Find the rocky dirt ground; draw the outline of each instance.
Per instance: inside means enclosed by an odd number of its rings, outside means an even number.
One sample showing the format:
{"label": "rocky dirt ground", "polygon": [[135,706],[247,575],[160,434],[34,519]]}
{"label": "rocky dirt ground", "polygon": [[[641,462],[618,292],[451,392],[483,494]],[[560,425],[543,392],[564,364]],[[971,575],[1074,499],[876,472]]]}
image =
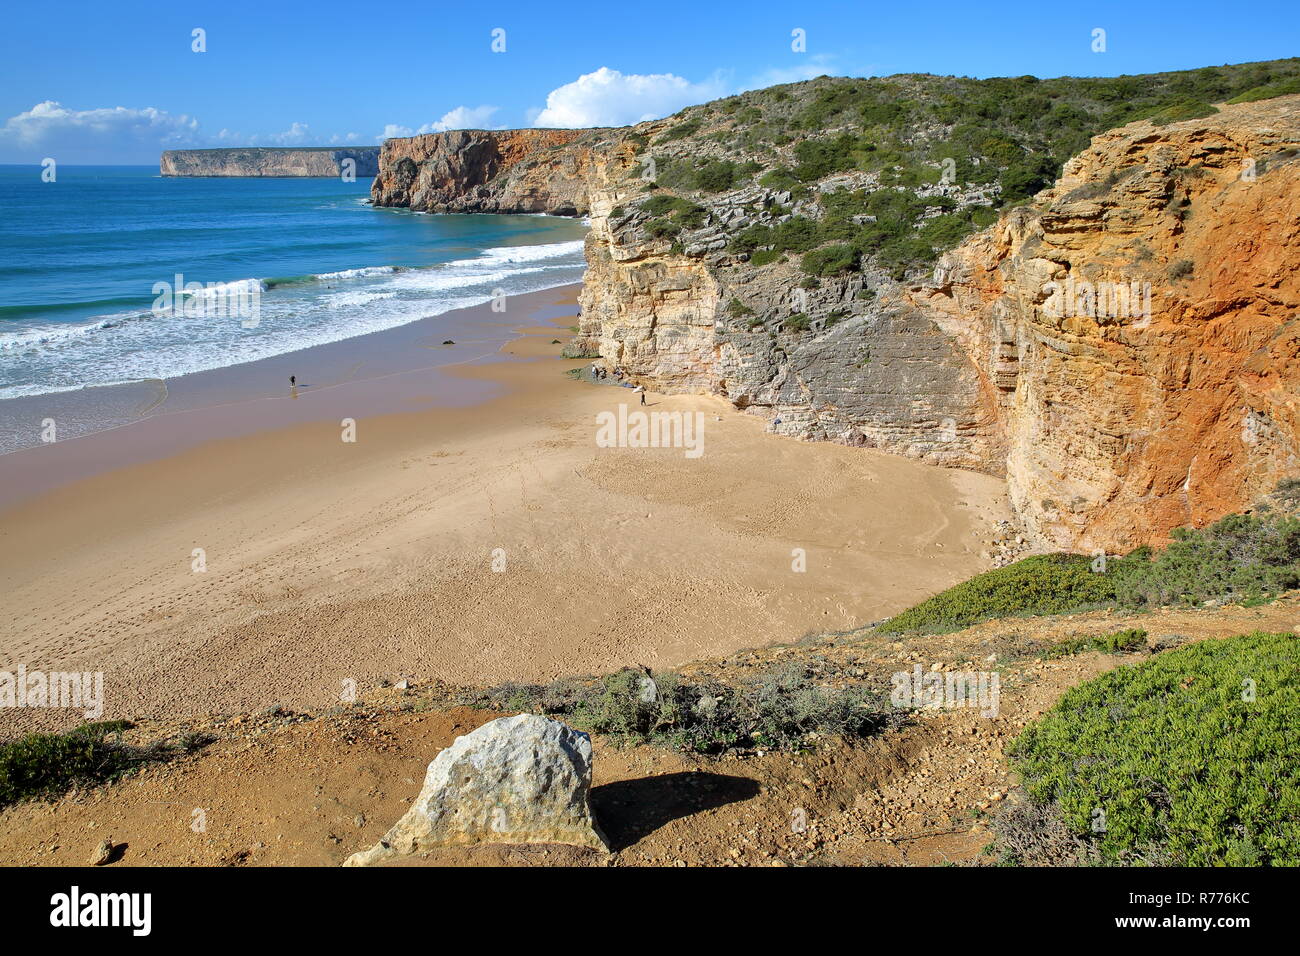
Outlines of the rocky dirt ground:
{"label": "rocky dirt ground", "polygon": [[[1099,673],[1188,642],[1258,630],[1292,631],[1300,620],[1300,593],[1272,603],[1129,615],[1110,612],[993,621],[951,634],[898,640],[867,629],[818,637],[687,666],[682,672],[732,682],[786,661],[800,661],[825,687],[865,684],[887,688],[890,674],[902,670],[998,670],[1001,674],[1001,712],[991,719],[970,708],[915,712],[898,726],[862,743],[822,740],[807,754],[757,753],[710,759],[595,737],[594,812],[615,847],[610,855],[556,846],[497,846],[437,851],[408,865],[976,865],[989,862],[987,814],[1019,792],[1002,756],[1007,743],[1070,687]],[[428,762],[452,740],[503,713],[452,705],[460,693],[452,687],[394,686],[347,708],[316,714],[276,712],[212,718],[182,725],[142,721],[127,736],[138,743],[198,730],[216,739],[194,755],[147,767],[117,784],[74,794],[52,803],[24,803],[0,813],[0,863],[11,865],[85,865],[106,838],[116,847],[109,865],[334,865],[378,840],[416,797]],[[1044,657],[1045,649],[1076,636],[1108,634],[1129,626],[1147,630],[1149,648],[1133,654]]]}

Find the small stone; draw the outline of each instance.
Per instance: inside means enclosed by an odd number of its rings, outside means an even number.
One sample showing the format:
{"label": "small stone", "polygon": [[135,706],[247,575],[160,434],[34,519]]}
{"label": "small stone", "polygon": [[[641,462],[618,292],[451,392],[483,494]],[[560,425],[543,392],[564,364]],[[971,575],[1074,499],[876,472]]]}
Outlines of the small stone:
{"label": "small stone", "polygon": [[112,858],[115,848],[111,840],[104,839],[93,852],[89,861],[89,865],[96,866],[101,866],[107,864]]}

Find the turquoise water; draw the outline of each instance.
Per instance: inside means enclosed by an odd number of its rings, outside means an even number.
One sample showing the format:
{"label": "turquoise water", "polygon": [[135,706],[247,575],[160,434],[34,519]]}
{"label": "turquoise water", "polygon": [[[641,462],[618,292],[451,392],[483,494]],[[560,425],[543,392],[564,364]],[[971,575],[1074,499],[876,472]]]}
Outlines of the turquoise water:
{"label": "turquoise water", "polygon": [[[583,223],[543,216],[433,216],[368,206],[369,180],[162,178],[155,167],[59,167],[55,183],[42,182],[39,167],[0,166],[0,399],[181,375],[250,361],[379,330],[487,300],[581,280]],[[203,289],[170,298],[165,292],[196,283]]]}

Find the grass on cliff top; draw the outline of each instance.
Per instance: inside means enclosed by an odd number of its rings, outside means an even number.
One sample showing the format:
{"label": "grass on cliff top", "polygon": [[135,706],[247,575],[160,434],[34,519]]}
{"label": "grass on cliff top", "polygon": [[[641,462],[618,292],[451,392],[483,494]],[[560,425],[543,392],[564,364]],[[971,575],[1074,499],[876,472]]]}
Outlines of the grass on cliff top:
{"label": "grass on cliff top", "polygon": [[1237,95],[1226,101],[1230,104],[1248,103],[1280,96],[1300,93],[1300,76],[1291,76],[1291,77],[1260,85]]}
{"label": "grass on cliff top", "polygon": [[[799,236],[751,231],[734,249],[749,252],[756,265],[779,260],[781,251],[802,252],[804,272],[830,276],[876,264],[898,278],[931,265],[939,254],[990,223],[997,209],[1026,200],[1056,180],[1065,161],[1085,149],[1094,135],[1144,118],[1160,124],[1214,114],[1212,103],[1249,101],[1298,91],[1300,57],[1165,73],[1114,77],[1021,77],[980,79],[912,74],[871,78],[828,77],[746,93],[683,110],[654,144],[657,185],[674,191],[711,193],[739,187],[754,179],[770,189],[790,192],[795,200],[816,195],[811,186],[828,176],[855,171],[879,174],[882,189],[819,195],[824,212],[816,225],[807,220]],[[946,162],[960,186],[987,186],[986,204],[957,209],[951,199],[935,195],[918,201],[914,190],[938,183]],[[834,251],[810,257],[811,250],[834,244]]]}
{"label": "grass on cliff top", "polygon": [[[886,633],[917,631],[929,633],[962,628],[991,618],[1069,613],[1104,607],[1142,609],[1168,605],[1197,605],[1209,600],[1256,601],[1300,586],[1300,519],[1286,513],[1261,509],[1255,514],[1233,514],[1204,529],[1181,529],[1174,532],[1174,540],[1163,550],[1140,549],[1125,557],[1100,560],[1078,555],[1054,554],[1033,557],[981,574],[933,597],[881,624],[879,630]],[[1284,482],[1277,495],[1294,482]]]}
{"label": "grass on cliff top", "polygon": [[1256,633],[1223,640],[1205,640],[1133,666],[1122,666],[1070,690],[1046,715],[1016,738],[1009,751],[1032,803],[995,819],[996,847],[1005,863],[1210,866],[1300,866],[1300,709],[1300,640],[1293,635]]}
{"label": "grass on cliff top", "polygon": [[647,742],[668,748],[704,754],[751,749],[801,751],[820,736],[861,737],[877,732],[899,716],[882,696],[864,688],[832,689],[821,687],[803,665],[792,663],[733,686],[711,681],[693,681],[673,672],[648,673],[630,667],[596,680],[560,680],[548,685],[505,684],[488,690],[465,702],[474,705],[554,716],[583,731],[607,735],[627,743]]}

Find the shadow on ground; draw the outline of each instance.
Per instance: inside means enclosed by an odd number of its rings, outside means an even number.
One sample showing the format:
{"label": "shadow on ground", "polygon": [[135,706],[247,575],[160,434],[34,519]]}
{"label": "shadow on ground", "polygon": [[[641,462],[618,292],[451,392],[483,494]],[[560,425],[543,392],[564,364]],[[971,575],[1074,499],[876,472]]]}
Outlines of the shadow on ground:
{"label": "shadow on ground", "polygon": [[614,851],[624,850],[673,820],[755,797],[759,792],[758,782],[750,778],[703,772],[681,772],[615,782],[593,788],[590,799],[594,815]]}

